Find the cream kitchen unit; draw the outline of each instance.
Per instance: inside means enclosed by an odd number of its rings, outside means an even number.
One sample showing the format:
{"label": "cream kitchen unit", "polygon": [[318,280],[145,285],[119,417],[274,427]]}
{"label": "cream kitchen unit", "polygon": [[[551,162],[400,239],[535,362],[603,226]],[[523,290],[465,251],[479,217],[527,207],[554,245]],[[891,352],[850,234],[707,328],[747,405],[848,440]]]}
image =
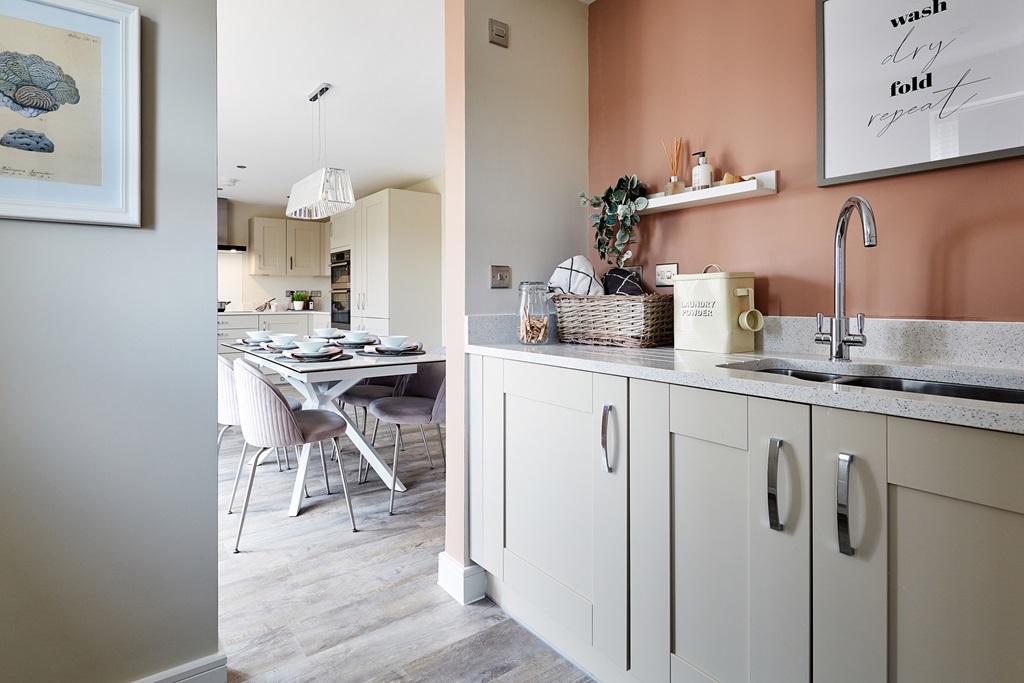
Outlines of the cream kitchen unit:
{"label": "cream kitchen unit", "polygon": [[330,224],[324,222],[295,220],[280,218],[255,217],[250,219],[249,259],[250,275],[302,276],[325,276],[329,274],[329,258]]}
{"label": "cream kitchen unit", "polygon": [[733,682],[1024,681],[1024,486],[1024,435],[697,387],[621,374],[562,368],[551,356],[524,362],[528,352],[474,353],[469,358],[470,557],[488,572],[488,593],[507,611],[600,680],[660,683]]}
{"label": "cream kitchen unit", "polygon": [[441,220],[440,195],[393,189],[386,189],[358,200],[354,208],[331,218],[330,250],[351,249],[351,327],[377,334],[404,334],[422,341],[428,349],[441,344],[442,289]]}
{"label": "cream kitchen unit", "polygon": [[246,336],[246,331],[255,330],[262,330],[270,332],[289,333],[304,336],[311,334],[313,329],[330,327],[330,316],[329,312],[311,311],[283,311],[279,312],[255,313],[219,313],[217,320],[217,353],[231,360],[244,355],[224,348],[221,344],[228,343]]}

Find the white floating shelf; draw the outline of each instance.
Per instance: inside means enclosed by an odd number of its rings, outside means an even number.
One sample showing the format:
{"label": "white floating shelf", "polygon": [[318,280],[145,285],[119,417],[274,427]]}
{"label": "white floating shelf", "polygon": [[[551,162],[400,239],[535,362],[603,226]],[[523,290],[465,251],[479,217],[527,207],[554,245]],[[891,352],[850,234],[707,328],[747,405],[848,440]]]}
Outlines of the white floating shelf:
{"label": "white floating shelf", "polygon": [[685,208],[740,200],[773,194],[777,194],[777,170],[772,170],[754,174],[751,179],[725,185],[716,182],[711,188],[700,190],[687,189],[680,193],[667,196],[661,194],[649,196],[648,207],[638,213],[644,215],[672,211]]}

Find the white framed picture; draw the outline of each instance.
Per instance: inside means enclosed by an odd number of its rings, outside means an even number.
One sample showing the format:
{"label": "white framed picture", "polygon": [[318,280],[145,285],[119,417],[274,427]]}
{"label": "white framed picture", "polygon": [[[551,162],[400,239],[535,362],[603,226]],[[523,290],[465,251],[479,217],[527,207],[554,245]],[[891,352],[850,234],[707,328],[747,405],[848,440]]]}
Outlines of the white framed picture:
{"label": "white framed picture", "polygon": [[137,7],[109,0],[0,0],[0,218],[131,226],[140,226],[140,15]]}
{"label": "white framed picture", "polygon": [[1024,1],[1012,0],[817,0],[818,60],[818,185],[822,186],[1024,155]]}

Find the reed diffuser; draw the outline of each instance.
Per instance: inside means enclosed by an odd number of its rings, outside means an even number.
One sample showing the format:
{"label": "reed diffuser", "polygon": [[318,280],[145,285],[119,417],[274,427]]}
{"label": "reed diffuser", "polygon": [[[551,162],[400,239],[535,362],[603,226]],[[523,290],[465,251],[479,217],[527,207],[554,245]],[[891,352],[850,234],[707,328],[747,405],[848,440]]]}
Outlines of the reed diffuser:
{"label": "reed diffuser", "polygon": [[671,152],[666,144],[662,140],[662,145],[670,170],[670,178],[663,188],[664,195],[667,196],[683,192],[685,188],[685,182],[679,181],[679,175],[682,152],[683,140],[679,137],[674,137]]}

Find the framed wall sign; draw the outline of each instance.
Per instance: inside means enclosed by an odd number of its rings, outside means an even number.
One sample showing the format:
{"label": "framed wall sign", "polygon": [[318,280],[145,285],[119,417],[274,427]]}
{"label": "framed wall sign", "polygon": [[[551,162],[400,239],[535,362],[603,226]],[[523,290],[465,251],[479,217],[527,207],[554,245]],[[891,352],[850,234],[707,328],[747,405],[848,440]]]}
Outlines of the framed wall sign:
{"label": "framed wall sign", "polygon": [[140,17],[138,8],[110,0],[0,0],[0,218],[140,226]]}
{"label": "framed wall sign", "polygon": [[1024,0],[817,0],[818,62],[818,186],[822,186],[1003,158],[1024,154]]}

